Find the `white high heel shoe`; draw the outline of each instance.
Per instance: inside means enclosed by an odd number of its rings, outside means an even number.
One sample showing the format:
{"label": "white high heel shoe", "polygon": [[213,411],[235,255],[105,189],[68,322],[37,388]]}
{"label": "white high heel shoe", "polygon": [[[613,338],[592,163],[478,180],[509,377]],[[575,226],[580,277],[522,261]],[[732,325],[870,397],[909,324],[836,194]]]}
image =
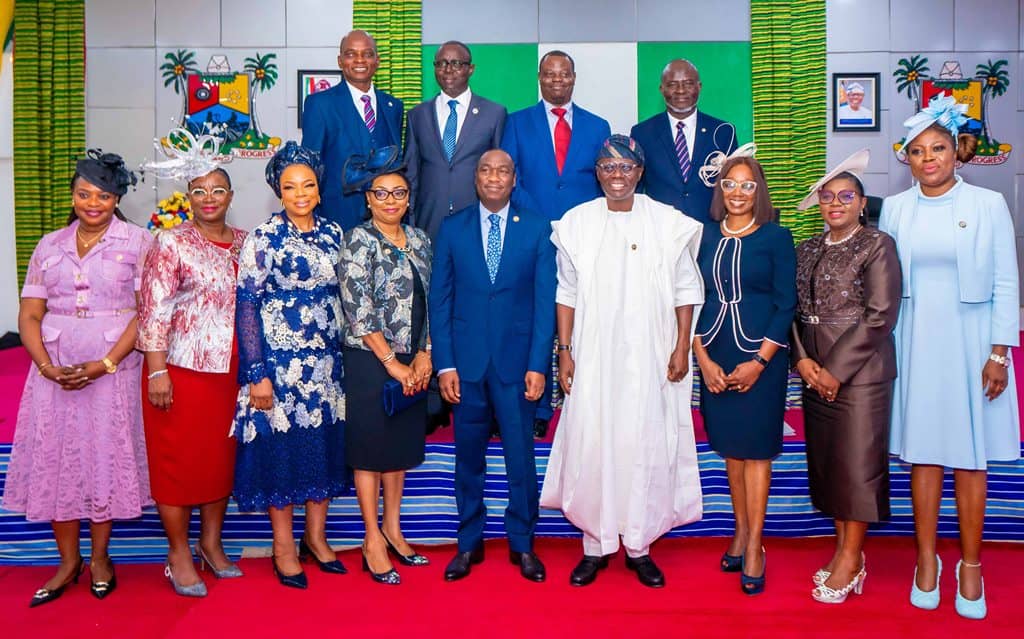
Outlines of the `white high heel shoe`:
{"label": "white high heel shoe", "polygon": [[[812,582],[817,586],[824,584],[831,575],[832,572],[823,567],[818,569],[812,576]],[[866,568],[866,558],[864,552],[861,552],[861,559],[862,567]]]}
{"label": "white high heel shoe", "polygon": [[866,580],[866,571],[863,567],[847,585],[839,589],[834,589],[823,583],[812,590],[812,598],[819,602],[829,604],[840,604],[845,602],[851,592],[858,595],[862,594],[865,580]]}

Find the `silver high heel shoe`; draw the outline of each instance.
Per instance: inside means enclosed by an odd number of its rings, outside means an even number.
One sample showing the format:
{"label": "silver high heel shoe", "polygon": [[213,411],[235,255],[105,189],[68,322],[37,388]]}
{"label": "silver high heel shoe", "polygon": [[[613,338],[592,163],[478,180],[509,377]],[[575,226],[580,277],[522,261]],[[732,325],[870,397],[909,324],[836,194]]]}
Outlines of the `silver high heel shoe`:
{"label": "silver high heel shoe", "polygon": [[221,569],[217,569],[213,562],[209,560],[201,546],[198,543],[194,548],[194,553],[200,564],[200,570],[203,571],[208,566],[216,577],[219,579],[242,577],[244,574],[234,562],[230,562],[226,568]]}
{"label": "silver high heel shoe", "polygon": [[187,586],[183,586],[176,581],[171,570],[169,563],[165,564],[164,574],[167,578],[175,591],[178,595],[189,597],[204,597],[208,595],[206,584],[201,580],[195,584]]}

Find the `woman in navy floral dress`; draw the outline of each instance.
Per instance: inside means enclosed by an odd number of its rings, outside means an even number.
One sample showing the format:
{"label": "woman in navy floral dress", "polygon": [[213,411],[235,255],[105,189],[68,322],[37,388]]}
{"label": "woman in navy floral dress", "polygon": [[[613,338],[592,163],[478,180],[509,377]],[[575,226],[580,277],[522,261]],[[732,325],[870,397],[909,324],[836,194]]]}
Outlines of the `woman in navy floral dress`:
{"label": "woman in navy floral dress", "polygon": [[[344,452],[344,401],[340,330],[341,312],[339,284],[335,269],[342,245],[342,229],[316,213],[322,167],[318,154],[289,141],[267,164],[267,181],[281,199],[285,209],[252,231],[243,246],[239,266],[236,307],[240,385],[233,430],[239,442],[234,493],[242,511],[268,510],[273,530],[274,571],[283,585],[306,588],[306,578],[298,561],[312,558],[324,572],[346,572],[327,542],[325,528],[329,499],[345,492],[347,475]],[[297,556],[292,530],[292,513],[295,504],[305,505],[305,529]]]}

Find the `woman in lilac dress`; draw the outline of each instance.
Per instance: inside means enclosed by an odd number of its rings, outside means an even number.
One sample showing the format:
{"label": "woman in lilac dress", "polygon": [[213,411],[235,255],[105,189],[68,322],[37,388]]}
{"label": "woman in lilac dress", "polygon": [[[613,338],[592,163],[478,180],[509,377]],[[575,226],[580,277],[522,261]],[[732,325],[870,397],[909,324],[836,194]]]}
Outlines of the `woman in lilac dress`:
{"label": "woman in lilac dress", "polygon": [[79,546],[80,519],[89,520],[91,540],[90,572],[92,594],[101,600],[117,587],[113,564],[107,552],[113,520],[138,517],[143,507],[151,504],[141,413],[140,354],[133,350],[136,337],[136,306],[142,267],[152,237],[144,230],[125,222],[116,205],[137,178],[118,155],[89,150],[88,158],[78,161],[72,183],[73,210],[67,227],[43,236],[32,255],[24,285],[19,315],[20,336],[36,368],[29,373],[21,401],[3,504],[6,509],[25,513],[27,521],[51,521],[61,562],[55,575],[36,592],[29,605],[36,606],[56,599],[84,571]]}

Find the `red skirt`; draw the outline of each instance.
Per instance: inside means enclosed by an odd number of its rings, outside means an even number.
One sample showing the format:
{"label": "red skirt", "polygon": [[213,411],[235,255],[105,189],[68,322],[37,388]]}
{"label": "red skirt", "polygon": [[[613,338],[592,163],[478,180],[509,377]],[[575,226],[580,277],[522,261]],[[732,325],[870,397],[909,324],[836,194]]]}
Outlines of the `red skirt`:
{"label": "red skirt", "polygon": [[146,444],[152,496],[159,505],[188,506],[218,501],[229,496],[232,491],[237,439],[229,436],[234,415],[238,391],[237,374],[237,353],[233,353],[229,373],[205,373],[170,365],[166,366],[173,386],[173,403],[167,411],[157,409],[148,401],[148,381],[144,377],[142,399]]}

